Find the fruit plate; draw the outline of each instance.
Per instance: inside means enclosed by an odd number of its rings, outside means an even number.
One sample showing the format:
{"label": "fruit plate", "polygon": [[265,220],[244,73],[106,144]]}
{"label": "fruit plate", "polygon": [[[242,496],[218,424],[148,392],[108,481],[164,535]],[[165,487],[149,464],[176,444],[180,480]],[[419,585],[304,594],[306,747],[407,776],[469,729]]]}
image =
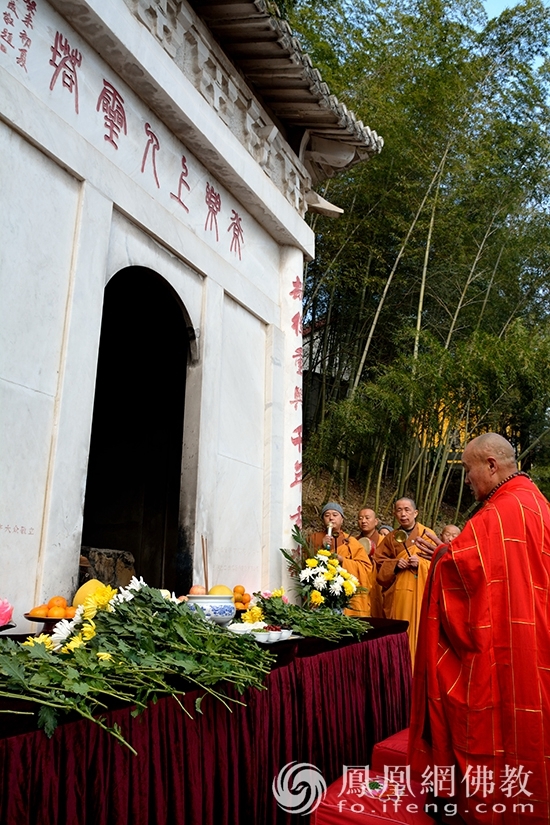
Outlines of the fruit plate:
{"label": "fruit plate", "polygon": [[25,613],[24,616],[28,621],[43,624],[43,632],[48,634],[52,633],[53,629],[58,622],[61,621],[61,618],[55,618],[32,616],[28,613]]}

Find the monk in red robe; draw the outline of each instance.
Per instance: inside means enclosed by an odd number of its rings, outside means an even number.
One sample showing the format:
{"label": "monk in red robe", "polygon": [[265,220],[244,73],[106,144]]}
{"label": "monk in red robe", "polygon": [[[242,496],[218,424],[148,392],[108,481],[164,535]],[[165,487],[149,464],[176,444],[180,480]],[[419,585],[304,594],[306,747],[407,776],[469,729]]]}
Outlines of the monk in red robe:
{"label": "monk in red robe", "polygon": [[[416,769],[452,766],[455,780],[454,798],[458,814],[464,822],[485,825],[548,825],[550,818],[550,505],[526,474],[518,472],[512,446],[501,436],[490,432],[469,442],[462,456],[465,478],[482,506],[452,543],[435,548],[422,610],[415,670],[408,761]],[[427,554],[433,549],[419,538],[418,544]],[[440,814],[447,800],[438,798]]]}

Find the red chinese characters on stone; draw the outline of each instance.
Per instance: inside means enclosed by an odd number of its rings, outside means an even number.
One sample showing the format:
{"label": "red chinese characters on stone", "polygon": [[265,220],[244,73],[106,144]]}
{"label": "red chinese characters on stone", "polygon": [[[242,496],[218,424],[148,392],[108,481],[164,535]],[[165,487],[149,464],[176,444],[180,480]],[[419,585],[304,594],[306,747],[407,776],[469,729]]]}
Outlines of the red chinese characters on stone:
{"label": "red chinese characters on stone", "polygon": [[18,20],[19,16],[17,12],[17,8],[15,0],[9,0],[8,4],[7,5],[7,9],[13,13]]}
{"label": "red chinese characters on stone", "polygon": [[302,425],[298,425],[292,432],[296,435],[291,436],[291,442],[293,445],[298,447],[298,451],[301,452],[302,450]]}
{"label": "red chinese characters on stone", "polygon": [[54,45],[51,47],[52,57],[49,62],[55,69],[50,84],[50,90],[53,90],[57,81],[60,76],[62,77],[62,84],[70,93],[74,93],[75,107],[75,113],[79,113],[77,68],[81,67],[82,61],[82,54],[76,49],[71,49],[68,40],[57,30],[55,37]]}
{"label": "red chinese characters on stone", "polygon": [[303,372],[303,347],[298,347],[295,351],[292,357],[295,361],[296,367],[296,371],[297,375],[302,376]]}
{"label": "red chinese characters on stone", "polygon": [[219,240],[217,216],[221,209],[221,195],[215,191],[214,187],[207,182],[206,185],[206,190],[205,201],[208,208],[208,212],[205,223],[205,231],[211,230],[215,227],[216,235],[216,241]]}
{"label": "red chinese characters on stone", "polygon": [[24,25],[28,28],[33,28],[33,18],[36,11],[36,4],[35,0],[26,0],[25,5],[27,9],[27,13],[22,21]]}
{"label": "red chinese characters on stone", "polygon": [[294,398],[289,401],[290,405],[294,405],[294,409],[297,411],[298,405],[302,404],[302,390],[300,387],[296,386],[294,390]]}
{"label": "red chinese characters on stone", "polygon": [[14,26],[14,20],[12,16],[10,15],[8,11],[4,11],[3,14],[3,19],[5,24],[9,26]]}
{"label": "red chinese characters on stone", "polygon": [[302,463],[297,461],[296,461],[294,466],[295,472],[295,477],[294,481],[290,485],[291,489],[292,488],[301,484],[302,482]]}
{"label": "red chinese characters on stone", "polygon": [[104,115],[104,124],[108,132],[103,138],[110,143],[118,150],[117,142],[121,129],[127,134],[126,116],[124,106],[124,100],[119,93],[111,83],[104,79],[104,87],[99,96],[97,102],[96,111],[102,111]]}
{"label": "red chinese characters on stone", "polygon": [[293,287],[289,294],[291,298],[296,299],[302,301],[303,288],[301,280],[298,276],[292,283]]}
{"label": "red chinese characters on stone", "polygon": [[11,534],[30,535],[34,535],[34,527],[28,528],[24,526],[14,525],[13,527],[9,524],[0,524],[0,530]]}
{"label": "red chinese characters on stone", "polygon": [[302,318],[301,313],[296,313],[291,320],[291,324],[292,328],[297,336],[301,336],[303,331]]}
{"label": "red chinese characters on stone", "polygon": [[190,187],[186,180],[189,173],[186,157],[182,155],[182,171],[180,174],[177,195],[171,192],[170,194],[171,198],[177,201],[184,208],[187,213],[189,213],[189,209],[183,201],[182,196],[182,187],[184,187],[190,192]]}
{"label": "red chinese characters on stone", "polygon": [[[13,37],[13,32],[8,31],[5,27],[0,34],[0,39],[2,40],[13,49],[16,47],[12,44]],[[5,46],[2,46],[2,51],[6,52]]]}
{"label": "red chinese characters on stone", "polygon": [[230,251],[237,253],[240,261],[241,259],[241,246],[244,241],[244,235],[242,227],[242,220],[238,213],[234,210],[232,210],[230,224],[227,231],[232,231],[232,236],[230,248]]}
{"label": "red chinese characters on stone", "polygon": [[295,514],[290,514],[290,518],[295,525],[300,529],[302,528],[302,507],[303,506],[299,505]]}
{"label": "red chinese characters on stone", "polygon": [[146,122],[145,125],[145,132],[148,138],[143,157],[141,167],[141,172],[144,173],[148,153],[150,147],[152,150],[151,155],[154,177],[158,189],[160,185],[157,173],[156,164],[156,153],[160,148],[160,143],[158,138],[152,130],[150,124]]}

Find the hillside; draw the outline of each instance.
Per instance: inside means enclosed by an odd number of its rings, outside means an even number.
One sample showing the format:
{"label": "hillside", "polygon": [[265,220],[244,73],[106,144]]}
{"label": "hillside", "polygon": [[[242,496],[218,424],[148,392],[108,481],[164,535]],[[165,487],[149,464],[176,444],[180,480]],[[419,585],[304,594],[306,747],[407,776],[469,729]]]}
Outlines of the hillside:
{"label": "hillside", "polygon": [[[359,510],[364,506],[374,508],[374,500],[371,496],[364,505],[364,489],[353,480],[349,481],[346,499],[340,499],[337,484],[329,488],[330,478],[328,472],[323,472],[317,477],[308,475],[303,484],[303,527],[306,532],[313,528],[318,530],[321,524],[320,513],[323,506],[329,500],[339,502],[342,506],[346,515],[345,526],[347,530],[353,533],[356,527],[356,517]],[[393,524],[392,516],[393,488],[386,486],[382,487],[381,504],[378,510],[378,515],[383,523]],[[453,507],[444,504],[435,525],[425,525],[434,528],[438,535],[444,525],[454,521],[455,512]],[[418,518],[423,522],[421,511]],[[463,524],[459,521],[459,527]]]}

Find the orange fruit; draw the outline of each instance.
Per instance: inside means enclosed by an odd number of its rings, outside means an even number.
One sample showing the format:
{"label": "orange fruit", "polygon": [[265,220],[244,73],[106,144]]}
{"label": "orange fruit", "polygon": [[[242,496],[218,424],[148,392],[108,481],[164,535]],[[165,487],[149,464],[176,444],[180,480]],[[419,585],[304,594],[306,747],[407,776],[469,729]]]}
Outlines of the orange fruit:
{"label": "orange fruit", "polygon": [[65,618],[65,608],[58,606],[53,606],[48,609],[47,618],[58,618],[60,619]]}
{"label": "orange fruit", "polygon": [[241,601],[244,603],[247,604],[251,601],[251,595],[247,593],[243,593]]}
{"label": "orange fruit", "polygon": [[74,617],[76,613],[76,607],[72,606],[69,606],[65,608],[65,618],[74,618]]}
{"label": "orange fruit", "polygon": [[246,609],[245,604],[236,600],[235,605],[236,610],[242,610]]}
{"label": "orange fruit", "polygon": [[234,595],[235,594],[242,594],[246,591],[245,590],[244,586],[240,585],[238,585],[233,588]]}
{"label": "orange fruit", "polygon": [[49,608],[66,608],[67,604],[67,600],[63,597],[59,596],[54,596],[49,600],[48,605]]}
{"label": "orange fruit", "polygon": [[29,611],[29,615],[35,617],[44,618],[48,616],[48,605],[43,604],[34,607]]}

